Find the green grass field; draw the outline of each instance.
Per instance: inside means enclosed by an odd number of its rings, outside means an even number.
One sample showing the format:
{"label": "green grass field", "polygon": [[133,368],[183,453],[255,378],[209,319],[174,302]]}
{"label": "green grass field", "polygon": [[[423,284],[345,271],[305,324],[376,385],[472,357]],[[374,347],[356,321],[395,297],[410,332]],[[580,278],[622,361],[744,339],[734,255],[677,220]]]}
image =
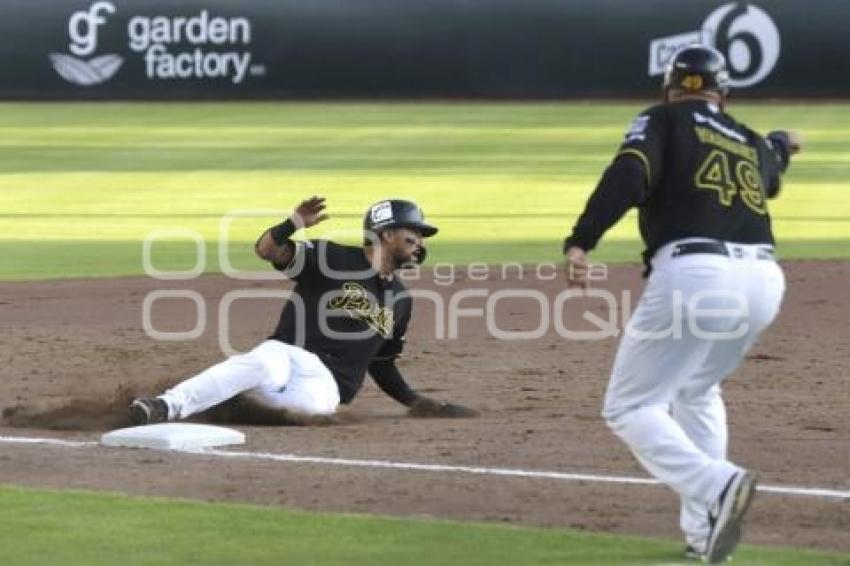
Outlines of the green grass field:
{"label": "green grass field", "polygon": [[[616,148],[626,126],[643,104],[542,103],[538,104],[370,104],[248,103],[200,104],[0,104],[0,280],[142,274],[141,242],[154,231],[180,229],[200,234],[209,248],[206,271],[220,271],[217,249],[223,215],[251,209],[260,216],[236,217],[225,230],[231,262],[238,268],[262,268],[251,256],[251,244],[260,232],[304,197],[316,192],[328,196],[332,220],[309,235],[357,241],[360,217],[367,204],[389,195],[417,199],[443,231],[432,244],[433,262],[551,261],[559,258],[560,243]],[[808,145],[787,176],[785,193],[771,206],[783,257],[847,257],[850,252],[850,126],[850,105],[799,106],[762,104],[733,106],[734,114],[762,130],[778,127],[800,129]],[[164,233],[152,245],[155,268],[186,269],[195,264],[195,248],[188,236]],[[595,257],[600,260],[636,260],[640,247],[632,213],[607,235]]]}
{"label": "green grass field", "polygon": [[[620,537],[549,529],[417,519],[411,520],[363,516],[309,513],[269,507],[130,497],[101,493],[43,491],[0,486],[0,546],[3,550],[3,563],[18,566],[60,564],[64,566],[204,564],[233,566],[239,564],[264,565],[295,564],[331,566],[430,566],[557,565],[684,564],[679,544],[636,537]],[[743,546],[735,555],[735,565],[768,564],[777,566],[847,564],[847,555],[759,548]]]}
{"label": "green grass field", "polygon": [[[229,259],[239,268],[261,269],[250,253],[255,237],[306,195],[327,195],[333,220],[309,235],[356,242],[361,213],[370,202],[392,195],[417,199],[442,232],[432,245],[432,262],[554,261],[560,258],[560,244],[641,104],[297,104],[255,103],[207,104],[100,104],[0,104],[0,281],[143,274],[142,241],[160,231],[150,251],[156,268],[183,271],[196,263],[192,233],[201,236],[207,254],[206,271],[219,271],[218,247],[225,214],[252,210],[224,226]],[[401,564],[622,564],[676,562],[680,543],[505,526],[313,514],[280,509],[129,498],[115,495],[36,491],[0,486],[0,561],[4,564],[334,564],[379,566]],[[850,105],[785,106],[733,105],[733,113],[759,129],[792,128],[802,131],[808,145],[787,176],[784,196],[771,207],[784,258],[850,257]],[[848,556],[746,548],[736,555],[735,564],[847,564]],[[606,237],[595,259],[636,262],[639,250],[633,213]]]}

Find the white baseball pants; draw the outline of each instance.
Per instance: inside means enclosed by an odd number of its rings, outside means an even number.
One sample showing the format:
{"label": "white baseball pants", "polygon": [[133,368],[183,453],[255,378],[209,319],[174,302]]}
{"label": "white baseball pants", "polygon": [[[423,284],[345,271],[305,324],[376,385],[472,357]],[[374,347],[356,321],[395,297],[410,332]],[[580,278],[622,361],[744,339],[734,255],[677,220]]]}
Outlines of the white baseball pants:
{"label": "white baseball pants", "polygon": [[304,415],[329,415],[335,412],[340,402],[339,391],[332,374],[316,355],[300,348],[275,340],[266,340],[249,352],[233,356],[226,360],[177,385],[160,396],[168,404],[171,418],[181,419],[212,407],[242,393],[251,397],[257,402],[270,408],[287,410]]}
{"label": "white baseball pants", "polygon": [[731,255],[697,254],[672,257],[676,245],[689,239],[663,246],[652,259],[653,270],[643,295],[621,339],[604,403],[603,415],[611,429],[623,440],[648,472],[681,495],[681,527],[689,543],[701,551],[709,534],[708,512],[733,474],[740,469],[726,459],[727,441],[726,415],[719,384],[734,371],[752,345],[778,314],[785,287],[784,275],[777,263],[763,252],[767,245],[725,244]]}

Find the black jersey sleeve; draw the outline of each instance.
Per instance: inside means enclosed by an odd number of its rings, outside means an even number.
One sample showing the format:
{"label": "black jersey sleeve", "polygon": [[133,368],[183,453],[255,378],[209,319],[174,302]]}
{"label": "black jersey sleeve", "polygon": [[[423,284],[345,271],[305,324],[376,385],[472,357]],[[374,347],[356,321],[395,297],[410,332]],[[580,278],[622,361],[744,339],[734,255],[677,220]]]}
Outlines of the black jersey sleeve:
{"label": "black jersey sleeve", "polygon": [[637,159],[643,167],[646,184],[646,190],[647,196],[658,183],[664,164],[664,151],[667,135],[667,116],[664,106],[655,106],[645,111],[634,119],[619,149],[617,156],[630,156]]}
{"label": "black jersey sleeve", "polygon": [[305,240],[303,241],[292,241],[288,242],[294,247],[294,253],[291,260],[288,265],[284,266],[275,265],[275,268],[281,271],[285,276],[298,282],[312,277],[319,272],[319,254],[328,249],[320,244],[322,243],[318,240]]}
{"label": "black jersey sleeve", "polygon": [[405,380],[401,372],[396,365],[396,360],[402,353],[405,342],[405,336],[411,315],[411,303],[409,297],[401,299],[405,302],[401,314],[394,324],[393,335],[383,343],[382,347],[373,358],[368,367],[368,371],[376,383],[383,392],[403,405],[408,406],[414,402],[419,396]]}
{"label": "black jersey sleeve", "polygon": [[406,341],[405,337],[411,316],[412,308],[412,301],[407,291],[403,291],[401,294],[397,295],[399,303],[398,315],[393,325],[392,336],[385,340],[378,352],[373,357],[373,361],[393,361],[401,356]]}
{"label": "black jersey sleeve", "polygon": [[630,208],[640,203],[644,197],[646,184],[643,167],[633,158],[624,156],[617,156],[612,164],[607,168],[595,190],[588,201],[585,209],[574,226],[571,235],[565,240],[564,251],[573,246],[589,251],[596,247],[599,240],[606,231],[619,221]]}
{"label": "black jersey sleeve", "polygon": [[368,367],[368,371],[376,383],[383,392],[401,404],[407,406],[411,405],[419,396],[410,386],[405,380],[397,366],[395,360],[373,360]]}
{"label": "black jersey sleeve", "polygon": [[772,144],[757,134],[755,134],[755,141],[759,162],[760,172],[764,186],[766,197],[773,198],[777,197],[780,191],[782,183],[782,174],[788,165],[789,159],[787,148],[778,144]]}
{"label": "black jersey sleeve", "polygon": [[612,163],[605,171],[564,245],[565,250],[574,245],[586,251],[592,250],[604,233],[620,220],[629,209],[640,204],[648,197],[660,174],[663,163],[663,141],[664,129],[663,116],[659,110],[651,109],[636,118],[632,123],[619,150]]}

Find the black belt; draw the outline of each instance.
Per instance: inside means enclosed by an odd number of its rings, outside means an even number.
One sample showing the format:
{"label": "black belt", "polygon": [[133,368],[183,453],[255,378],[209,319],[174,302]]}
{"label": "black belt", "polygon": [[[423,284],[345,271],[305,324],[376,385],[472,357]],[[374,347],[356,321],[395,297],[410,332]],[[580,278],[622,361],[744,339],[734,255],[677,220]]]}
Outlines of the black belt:
{"label": "black belt", "polygon": [[[696,254],[711,254],[727,256],[744,257],[743,250],[732,245],[732,254],[730,254],[729,248],[725,243],[716,241],[713,242],[708,241],[704,242],[686,242],[677,244],[671,254],[671,258],[687,255]],[[758,248],[756,254],[757,259],[764,260],[770,260],[774,259],[774,254],[772,249],[766,247],[764,248]]]}

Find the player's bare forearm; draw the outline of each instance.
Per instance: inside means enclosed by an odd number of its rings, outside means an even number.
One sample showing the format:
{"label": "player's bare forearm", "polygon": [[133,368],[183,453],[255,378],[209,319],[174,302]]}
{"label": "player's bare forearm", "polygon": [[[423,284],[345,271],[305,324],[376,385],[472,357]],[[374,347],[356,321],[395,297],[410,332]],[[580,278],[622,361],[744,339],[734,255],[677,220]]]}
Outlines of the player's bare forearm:
{"label": "player's bare forearm", "polygon": [[267,229],[258,240],[255,245],[255,253],[262,259],[271,262],[276,265],[287,265],[292,259],[294,251],[294,244],[290,241],[286,241],[282,244],[277,244],[271,234],[271,229]]}

